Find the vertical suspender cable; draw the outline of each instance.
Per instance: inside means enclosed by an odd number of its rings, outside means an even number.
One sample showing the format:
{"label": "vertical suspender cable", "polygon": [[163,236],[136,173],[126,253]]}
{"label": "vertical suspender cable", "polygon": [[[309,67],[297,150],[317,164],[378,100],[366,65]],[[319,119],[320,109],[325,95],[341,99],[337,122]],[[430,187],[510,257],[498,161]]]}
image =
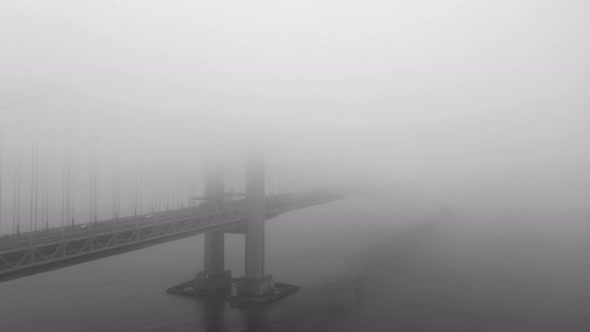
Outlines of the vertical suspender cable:
{"label": "vertical suspender cable", "polygon": [[118,212],[119,214],[118,207],[118,167],[117,162],[116,160],[113,169],[113,190],[112,203],[113,217],[115,220],[118,219]]}
{"label": "vertical suspender cable", "polygon": [[139,212],[140,214],[143,213],[143,209],[142,211],[143,205],[143,189],[144,191],[143,182],[143,166],[144,165],[140,164],[139,171],[139,201],[138,206],[139,204]]}
{"label": "vertical suspender cable", "polygon": [[192,170],[189,170],[190,181],[189,186],[189,207],[194,207],[195,205],[195,201],[194,199],[196,195],[195,190],[195,181],[194,170],[190,169]]}
{"label": "vertical suspender cable", "polygon": [[66,214],[66,153],[65,140],[64,142],[63,152],[62,165],[62,170],[61,168],[62,173],[61,184],[62,198],[61,215],[60,226],[62,226],[63,227],[67,217]]}
{"label": "vertical suspender cable", "polygon": [[155,199],[156,211],[159,212],[161,211],[161,195],[163,190],[162,187],[161,174],[159,169],[155,172],[157,172],[156,177],[156,184],[157,182],[155,189]]}
{"label": "vertical suspender cable", "polygon": [[30,191],[30,200],[29,223],[29,231],[32,236],[33,227],[34,209],[34,184],[35,186],[34,179],[34,173],[35,165],[34,167],[35,159],[35,147],[34,134],[33,136],[31,148],[31,168]]}
{"label": "vertical suspender cable", "polygon": [[67,217],[66,222],[67,225],[69,223],[71,218],[72,218],[72,204],[71,181],[71,145],[70,134],[68,131],[67,159],[66,170],[67,170],[66,185],[67,190],[66,194],[67,198],[66,202],[67,204],[66,209],[67,207],[66,213]]}
{"label": "vertical suspender cable", "polygon": [[117,166],[113,165],[113,172],[112,187],[113,185],[112,194],[112,203],[111,201],[112,207],[112,218],[115,219],[116,219],[116,206],[115,202],[116,198],[116,167]]}
{"label": "vertical suspender cable", "polygon": [[75,218],[76,212],[75,199],[73,181],[74,175],[73,177],[72,162],[72,153],[70,148],[68,155],[68,194],[69,198],[68,201],[70,205],[69,214],[69,215],[72,227],[75,223]]}
{"label": "vertical suspender cable", "polygon": [[169,207],[171,191],[171,183],[169,182],[170,180],[166,177],[166,173],[165,173],[163,182],[164,180],[165,191],[164,196],[166,207],[166,211],[169,211]]}
{"label": "vertical suspender cable", "polygon": [[98,150],[97,152],[98,147],[97,146],[98,142],[95,141],[94,143],[93,164],[93,168],[94,172],[93,177],[93,211],[94,215],[93,217],[93,221],[96,222],[98,221]]}
{"label": "vertical suspender cable", "polygon": [[49,229],[49,196],[50,174],[50,169],[51,161],[50,163],[51,151],[51,146],[47,146],[47,160],[45,165],[44,176],[43,200],[43,214],[44,216],[43,221],[45,224],[45,229]]}
{"label": "vertical suspender cable", "polygon": [[90,161],[90,181],[89,204],[89,222],[97,222],[97,153],[96,140],[94,137],[91,143],[90,154],[91,152]]}
{"label": "vertical suspender cable", "polygon": [[70,207],[69,184],[69,166],[68,168],[69,160],[69,145],[66,146],[66,147],[64,163],[64,226],[67,226],[69,222]]}
{"label": "vertical suspender cable", "polygon": [[90,163],[89,167],[90,165],[89,180],[88,178],[89,184],[89,189],[88,198],[89,196],[88,205],[88,218],[89,222],[93,222],[94,208],[94,157],[93,159],[94,153],[94,146],[92,142],[91,141],[90,153],[90,157],[89,159]]}
{"label": "vertical suspender cable", "polygon": [[156,212],[160,212],[161,210],[161,195],[163,190],[162,189],[162,183],[160,175],[160,171],[158,168],[155,175],[156,177],[156,187],[155,185],[154,190],[155,208]]}
{"label": "vertical suspender cable", "polygon": [[177,197],[178,199],[177,188],[176,177],[174,176],[174,172],[173,172],[169,179],[170,183],[170,199],[171,203],[170,205],[172,209],[175,209],[177,206]]}
{"label": "vertical suspender cable", "polygon": [[75,225],[76,209],[76,202],[74,193],[75,187],[70,186],[71,196],[71,225],[73,226]]}
{"label": "vertical suspender cable", "polygon": [[21,170],[20,137],[20,133],[19,128],[17,128],[15,148],[15,170],[14,193],[13,231],[18,235],[20,235],[20,186]]}
{"label": "vertical suspender cable", "polygon": [[116,198],[117,214],[118,219],[121,215],[121,208],[122,204],[121,199],[121,177],[120,175],[121,171],[120,164],[118,164],[117,171],[117,194]]}
{"label": "vertical suspender cable", "polygon": [[48,149],[48,159],[46,175],[45,197],[46,201],[45,203],[46,213],[46,221],[45,219],[47,229],[49,228],[50,210],[50,197],[51,175],[51,171],[52,169],[51,164],[49,161],[52,155],[51,150],[52,149]]}
{"label": "vertical suspender cable", "polygon": [[153,214],[154,212],[154,195],[155,189],[154,191],[155,185],[154,186],[155,180],[155,174],[153,173],[153,169],[150,169],[151,177],[152,181],[150,181],[149,192],[150,190],[149,196],[151,213]]}
{"label": "vertical suspender cable", "polygon": [[160,185],[160,180],[158,177],[158,171],[156,168],[154,171],[154,177],[152,189],[152,194],[153,200],[152,204],[153,206],[153,210],[157,212],[161,208],[158,204],[158,188]]}
{"label": "vertical suspender cable", "polygon": [[98,158],[96,153],[95,151],[95,155],[93,157],[93,166],[94,170],[93,177],[93,200],[92,205],[93,203],[93,221],[96,222],[98,221]]}
{"label": "vertical suspender cable", "polygon": [[38,207],[39,179],[39,172],[40,154],[39,152],[40,150],[39,131],[38,126],[36,127],[35,138],[36,145],[35,158],[36,161],[35,166],[35,208],[34,206],[35,212],[34,222],[35,224],[35,230],[39,229],[38,228]]}
{"label": "vertical suspender cable", "polygon": [[134,216],[137,216],[138,214],[139,193],[139,163],[136,158],[135,173],[135,179],[134,206]]}
{"label": "vertical suspender cable", "polygon": [[18,184],[17,180],[18,174],[18,158],[17,137],[16,139],[17,133],[15,133],[14,143],[13,160],[14,165],[13,174],[13,179],[12,183],[13,187],[12,213],[12,233],[16,235],[16,225],[17,215],[16,211],[17,207],[17,188]]}
{"label": "vertical suspender cable", "polygon": [[113,175],[112,184],[113,188],[112,195],[112,203],[111,201],[112,207],[112,218],[115,219],[116,219],[116,206],[115,202],[116,192],[116,173],[115,169],[116,167],[117,166],[113,165]]}
{"label": "vertical suspender cable", "polygon": [[32,137],[31,170],[31,175],[30,198],[30,213],[29,230],[32,231],[37,230],[37,202],[38,180],[38,147],[39,143],[38,138],[38,127],[39,126],[35,125],[34,130]]}
{"label": "vertical suspender cable", "polygon": [[179,208],[181,203],[180,200],[180,188],[178,179],[178,175],[177,173],[175,177],[173,172],[172,180],[173,182],[173,188],[174,200],[173,205],[175,208]]}
{"label": "vertical suspender cable", "polygon": [[177,174],[181,174],[180,172],[174,175],[176,175],[175,177],[173,174],[174,188],[174,194],[175,200],[174,204],[176,208],[181,208],[182,206],[182,202],[180,201],[181,193],[181,189],[182,187],[179,180],[179,175]]}

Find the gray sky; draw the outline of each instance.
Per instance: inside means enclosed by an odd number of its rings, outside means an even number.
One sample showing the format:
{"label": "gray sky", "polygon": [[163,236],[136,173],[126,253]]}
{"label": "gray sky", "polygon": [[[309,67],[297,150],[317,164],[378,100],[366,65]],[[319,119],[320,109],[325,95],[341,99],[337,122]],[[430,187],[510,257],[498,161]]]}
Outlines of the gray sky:
{"label": "gray sky", "polygon": [[296,182],[322,183],[370,180],[381,182],[397,181],[440,185],[432,188],[471,187],[502,190],[499,183],[519,183],[535,192],[552,188],[582,188],[588,184],[589,101],[590,5],[586,0],[555,0],[341,1],[325,0],[303,1],[237,1],[3,0],[0,5],[0,102],[9,133],[18,116],[30,132],[22,131],[25,141],[31,137],[31,119],[38,119],[42,132],[59,144],[65,127],[74,128],[75,141],[82,151],[96,130],[106,152],[100,157],[107,161],[118,156],[141,155],[152,163],[186,162],[187,168],[197,161],[206,145],[221,144],[237,151],[255,129],[263,131],[274,163],[295,174]]}

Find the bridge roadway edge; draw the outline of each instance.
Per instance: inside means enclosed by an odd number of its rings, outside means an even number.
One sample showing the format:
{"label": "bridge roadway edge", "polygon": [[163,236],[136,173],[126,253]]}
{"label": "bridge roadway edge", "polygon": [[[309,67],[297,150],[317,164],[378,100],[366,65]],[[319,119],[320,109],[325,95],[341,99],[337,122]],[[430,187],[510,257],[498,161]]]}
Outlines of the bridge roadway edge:
{"label": "bridge roadway edge", "polygon": [[[121,254],[160,244],[198,235],[210,230],[227,230],[230,234],[232,229],[237,229],[246,222],[246,218],[219,225],[213,225],[181,233],[170,234],[162,237],[150,239],[125,245],[101,249],[100,251],[85,253],[83,255],[64,257],[57,260],[37,265],[28,266],[15,270],[0,272],[0,283],[58,269],[83,263],[107,257]],[[266,220],[269,220],[277,216],[297,209],[306,208],[339,200],[343,197],[332,197],[318,200],[314,202],[306,202],[305,204],[292,206],[280,212],[274,211],[268,214]]]}
{"label": "bridge roadway edge", "polygon": [[156,245],[202,234],[207,230],[218,228],[222,229],[234,227],[244,222],[245,220],[235,221],[231,226],[226,225],[220,226],[213,226],[207,229],[199,229],[188,232],[176,234],[172,234],[161,238],[156,238],[118,247],[108,248],[104,250],[77,256],[67,257],[61,260],[23,268],[18,270],[3,272],[0,276],[0,283],[28,276],[59,269],[111,256],[118,255]]}

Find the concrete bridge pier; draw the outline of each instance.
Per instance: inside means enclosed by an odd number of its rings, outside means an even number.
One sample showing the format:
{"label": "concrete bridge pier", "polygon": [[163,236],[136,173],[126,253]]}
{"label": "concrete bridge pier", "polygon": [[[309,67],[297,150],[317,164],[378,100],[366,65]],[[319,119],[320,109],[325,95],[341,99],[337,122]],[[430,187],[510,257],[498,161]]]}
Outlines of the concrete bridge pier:
{"label": "concrete bridge pier", "polygon": [[246,173],[246,195],[247,221],[245,237],[245,276],[237,282],[238,296],[251,297],[263,296],[274,291],[274,282],[272,276],[265,273],[265,235],[264,228],[265,216],[264,163],[262,151],[257,151],[251,157],[247,166]]}
{"label": "concrete bridge pier", "polygon": [[[207,231],[204,236],[204,268],[202,272],[199,272],[194,280],[193,288],[197,290],[208,291],[217,291],[231,287],[232,279],[231,271],[225,269],[225,235],[223,231]],[[224,191],[224,178],[223,165],[219,162],[210,162],[206,167],[205,200],[206,208],[212,211],[219,211],[223,209]]]}

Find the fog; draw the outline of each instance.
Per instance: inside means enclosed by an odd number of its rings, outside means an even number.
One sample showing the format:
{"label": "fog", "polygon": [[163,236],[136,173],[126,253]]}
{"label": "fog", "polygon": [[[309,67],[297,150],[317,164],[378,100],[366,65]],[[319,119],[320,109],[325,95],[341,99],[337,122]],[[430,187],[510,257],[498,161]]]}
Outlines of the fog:
{"label": "fog", "polygon": [[[257,141],[265,150],[267,195],[323,188],[359,188],[351,198],[281,217],[268,229],[271,273],[303,286],[304,292],[267,313],[282,323],[335,319],[338,323],[286,331],[378,331],[397,327],[406,331],[540,331],[587,331],[588,279],[587,259],[590,210],[590,42],[590,2],[583,0],[421,0],[415,1],[355,0],[171,0],[1,0],[0,5],[0,236],[8,242],[15,233],[187,207],[203,194],[205,164],[216,158],[224,164],[226,192],[243,193],[247,153]],[[194,324],[208,331],[222,331],[202,321],[235,323],[235,310],[212,316],[209,302],[195,302],[198,309],[164,297],[163,288],[201,270],[192,238],[1,284],[3,324],[12,331],[59,327],[67,320],[72,330],[150,330],[186,330]],[[368,275],[365,300],[349,305],[351,288],[360,299],[357,278]],[[64,296],[77,305],[60,312],[53,299]],[[228,265],[243,267],[243,252],[228,253]],[[244,247],[235,237],[227,245],[232,249]],[[39,320],[23,319],[33,312]],[[255,326],[267,318],[254,317]]]}
{"label": "fog", "polygon": [[253,132],[264,136],[269,161],[276,163],[277,172],[290,173],[291,182],[315,185],[360,183],[396,183],[407,187],[418,186],[446,196],[449,192],[498,200],[549,201],[549,206],[580,207],[588,201],[588,145],[590,121],[588,110],[588,5],[582,1],[423,1],[412,3],[380,1],[257,1],[244,3],[233,1],[18,1],[3,1],[0,11],[2,125],[6,135],[3,191],[8,191],[7,174],[11,174],[11,140],[23,145],[24,170],[35,130],[39,133],[44,161],[57,164],[69,139],[81,172],[91,144],[99,144],[98,164],[131,163],[153,165],[170,172],[195,170],[208,146],[223,146],[227,156],[237,156]]}
{"label": "fog", "polygon": [[[239,173],[240,154],[252,134],[264,136],[268,162],[273,164],[275,175],[303,187],[361,183],[386,184],[409,190],[427,190],[443,197],[516,202],[524,208],[583,209],[589,200],[587,171],[590,160],[587,151],[590,121],[588,110],[588,5],[583,1],[421,1],[413,3],[382,1],[251,1],[246,3],[234,1],[6,1],[0,7],[2,129],[4,136],[3,198],[8,206],[11,175],[22,166],[25,197],[31,146],[39,135],[41,162],[58,168],[65,150],[71,149],[73,170],[82,181],[93,152],[101,167],[156,168],[165,173],[197,175],[205,151],[215,145]],[[17,143],[22,146],[21,166],[15,160]],[[59,169],[40,167],[58,180]]]}

